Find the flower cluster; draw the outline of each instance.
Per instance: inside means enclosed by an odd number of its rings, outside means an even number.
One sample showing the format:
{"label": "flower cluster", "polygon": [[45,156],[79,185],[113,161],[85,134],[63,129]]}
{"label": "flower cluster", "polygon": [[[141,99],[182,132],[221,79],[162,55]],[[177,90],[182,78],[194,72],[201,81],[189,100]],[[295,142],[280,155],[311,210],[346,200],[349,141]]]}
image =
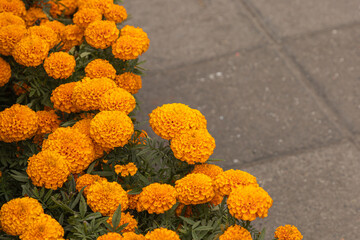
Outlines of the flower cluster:
{"label": "flower cluster", "polygon": [[134,163],[129,163],[125,165],[116,165],[114,166],[115,170],[116,173],[122,175],[120,176],[124,177],[131,175],[129,176],[134,176],[136,173],[138,169]]}

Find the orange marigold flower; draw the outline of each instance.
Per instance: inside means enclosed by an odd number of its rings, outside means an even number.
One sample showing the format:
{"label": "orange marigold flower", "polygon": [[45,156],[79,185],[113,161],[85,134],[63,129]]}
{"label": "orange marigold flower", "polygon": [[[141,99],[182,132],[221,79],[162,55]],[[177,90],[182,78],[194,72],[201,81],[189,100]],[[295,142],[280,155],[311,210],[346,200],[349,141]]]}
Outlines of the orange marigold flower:
{"label": "orange marigold flower", "polygon": [[118,111],[102,111],[96,115],[93,119],[90,124],[90,133],[91,137],[95,142],[103,147],[107,148],[122,147],[127,144],[131,137],[134,131],[134,127],[132,122],[130,118],[124,112]]}
{"label": "orange marigold flower", "polygon": [[126,232],[124,233],[123,234],[123,239],[121,240],[146,240],[145,236],[138,234],[137,234],[133,232]]}
{"label": "orange marigold flower", "polygon": [[123,240],[123,237],[118,233],[114,232],[110,232],[106,234],[98,237],[97,240]]}
{"label": "orange marigold flower", "polygon": [[153,183],[143,188],[140,194],[138,204],[140,204],[142,209],[146,210],[151,214],[155,213],[158,214],[163,213],[167,211],[173,207],[176,203],[177,192],[174,187],[168,184]]}
{"label": "orange marigold flower", "polygon": [[32,7],[27,10],[26,14],[23,19],[25,20],[26,24],[28,27],[33,26],[36,22],[37,21],[41,21],[48,20],[48,18],[46,14],[44,12],[42,8],[36,7]]}
{"label": "orange marigold flower", "polygon": [[76,10],[78,6],[77,1],[71,0],[51,0],[48,2],[50,5],[50,14],[55,18],[61,15],[62,14],[66,15],[70,15],[74,13]]}
{"label": "orange marigold flower", "polygon": [[192,129],[177,135],[172,139],[170,146],[176,158],[189,164],[202,163],[206,162],[212,154],[215,147],[215,139],[208,133],[207,129],[192,130]]}
{"label": "orange marigold flower", "polygon": [[63,239],[64,235],[64,230],[60,224],[53,218],[49,215],[45,214],[40,214],[37,218],[30,222],[29,226],[24,233],[20,235],[20,239],[23,240],[31,240],[35,239],[40,240],[54,240]]}
{"label": "orange marigold flower", "polygon": [[236,218],[247,221],[253,221],[258,217],[262,218],[267,217],[268,213],[268,209],[272,206],[273,201],[267,192],[262,188],[257,186],[251,185],[246,186],[240,186],[232,190],[228,198],[227,203],[230,214]]}
{"label": "orange marigold flower", "polygon": [[122,111],[128,114],[134,110],[136,106],[136,101],[134,97],[130,93],[125,90],[121,88],[116,88],[108,90],[105,94],[104,93],[100,100],[100,111],[114,111],[112,110]]}
{"label": "orange marigold flower", "polygon": [[119,30],[116,26],[115,22],[106,20],[99,20],[93,22],[89,24],[85,31],[85,38],[88,44],[95,48],[104,49],[111,46],[119,36]]}
{"label": "orange marigold flower", "polygon": [[41,135],[50,133],[54,131],[60,126],[61,120],[59,120],[59,116],[56,114],[54,110],[49,110],[51,111],[37,111],[36,114],[38,117],[38,129],[36,133],[37,135]]}
{"label": "orange marigold flower", "polygon": [[85,67],[86,78],[87,77],[92,78],[96,78],[105,77],[111,79],[115,79],[116,74],[116,70],[115,69],[107,60],[101,59],[96,59],[92,61]]}
{"label": "orange marigold flower", "polygon": [[88,193],[88,189],[93,183],[98,182],[107,181],[107,179],[99,176],[100,175],[97,175],[85,174],[76,179],[76,190],[80,192],[80,191],[84,186],[85,188],[83,192],[86,197]]}
{"label": "orange marigold flower", "polygon": [[96,182],[89,186],[88,190],[87,199],[87,204],[89,205],[93,212],[99,212],[105,216],[109,216],[113,215],[120,203],[121,205],[121,210],[124,211],[128,208],[128,199],[126,191],[122,187],[119,183],[115,182],[108,182],[102,181],[104,182]]}
{"label": "orange marigold flower", "polygon": [[[128,208],[131,209],[136,210],[137,208],[140,195],[141,194],[127,194],[129,202],[129,204]],[[127,193],[131,191],[132,190],[128,190]],[[139,211],[140,209],[137,211],[140,212],[144,210]]]}
{"label": "orange marigold flower", "polygon": [[100,106],[100,100],[104,93],[109,90],[117,87],[114,81],[110,79],[104,77],[91,79],[87,77],[78,82],[74,88],[72,97],[74,105],[79,109],[83,111],[98,110]]}
{"label": "orange marigold flower", "polygon": [[276,229],[275,233],[274,238],[278,240],[302,240],[303,238],[302,234],[300,232],[295,226],[290,225],[286,225],[284,226],[280,226]]}
{"label": "orange marigold flower", "polygon": [[43,25],[41,26],[33,26],[29,28],[28,29],[28,34],[33,36],[34,35],[35,35],[41,38],[47,42],[49,46],[50,49],[60,42],[60,39],[56,33],[49,27]]}
{"label": "orange marigold flower", "polygon": [[3,12],[9,12],[15,15],[22,17],[26,14],[26,10],[24,2],[20,0],[3,0],[1,1],[0,2],[0,13]]}
{"label": "orange marigold flower", "polygon": [[128,16],[125,8],[124,7],[117,4],[113,4],[105,10],[104,15],[107,20],[113,21],[116,23],[120,23],[127,19]]}
{"label": "orange marigold flower", "polygon": [[20,64],[25,66],[30,67],[30,66],[35,67],[43,63],[44,59],[47,57],[49,50],[49,46],[47,42],[43,39],[38,36],[34,35],[30,35],[21,39],[14,47],[12,54],[14,58],[14,60]]}
{"label": "orange marigold flower", "polygon": [[163,138],[168,140],[172,139],[176,136],[191,129],[206,129],[206,125],[201,121],[196,121],[199,119],[197,114],[191,108],[184,104],[178,103],[174,103],[170,104],[165,104],[153,110],[149,115],[150,119],[149,120],[150,125],[156,134]]}
{"label": "orange marigold flower", "polygon": [[[136,219],[129,213],[126,213],[122,212],[121,215],[121,219],[119,225],[116,227],[120,227],[121,225],[128,224],[121,232],[134,232],[138,225],[138,223]],[[112,214],[107,221],[111,226],[113,226],[112,223],[112,216],[113,218]]]}
{"label": "orange marigold flower", "polygon": [[136,38],[128,36],[120,36],[115,42],[112,46],[112,52],[115,58],[117,58],[123,60],[130,60],[138,58],[143,52],[142,45],[138,38]]}
{"label": "orange marigold flower", "polygon": [[4,59],[0,57],[0,87],[4,86],[7,82],[8,83],[11,76],[11,68],[8,62],[4,60]]}
{"label": "orange marigold flower", "polygon": [[76,82],[69,82],[71,83],[62,84],[52,91],[52,95],[50,99],[53,104],[54,104],[54,108],[67,113],[76,112],[81,111],[74,105],[72,97],[74,88],[76,86]]}
{"label": "orange marigold flower", "polygon": [[70,25],[66,25],[62,33],[61,34],[61,41],[62,41],[64,45],[63,44],[62,50],[69,51],[72,47],[77,46],[82,44],[83,40],[84,33],[82,29],[78,26],[73,24],[68,24]]}
{"label": "orange marigold flower", "polygon": [[113,4],[113,0],[79,0],[78,3],[78,5],[80,9],[87,8],[96,9],[100,11],[102,15],[104,13],[106,9],[110,8]]}
{"label": "orange marigold flower", "polygon": [[35,112],[27,106],[18,104],[13,104],[10,108],[6,108],[4,111],[0,112],[0,140],[6,142],[15,142],[24,140],[30,138],[34,136],[38,128],[38,118]]}
{"label": "orange marigold flower", "polygon": [[200,173],[204,174],[208,176],[214,181],[215,179],[219,174],[224,172],[222,168],[218,166],[217,165],[204,163],[205,164],[199,164],[195,165],[195,166],[191,173]]}
{"label": "orange marigold flower", "polygon": [[165,228],[157,228],[152,231],[148,232],[145,236],[145,239],[148,240],[157,240],[161,239],[172,240],[180,240],[180,238],[176,232]]}
{"label": "orange marigold flower", "polygon": [[56,33],[58,34],[59,38],[61,38],[63,32],[65,31],[66,27],[63,23],[62,23],[58,21],[55,20],[51,21],[45,21],[40,24],[40,26],[46,26],[50,28]]}
{"label": "orange marigold flower", "polygon": [[245,186],[249,185],[258,186],[256,179],[254,176],[246,172],[239,170],[238,170],[231,169],[219,174],[216,178],[214,182],[216,190],[220,192],[223,195],[229,195],[231,191],[239,186]]}
{"label": "orange marigold flower", "polygon": [[219,240],[252,240],[252,238],[250,232],[246,229],[238,225],[234,225],[229,227],[228,227],[226,231],[221,235],[219,236]]}
{"label": "orange marigold flower", "polygon": [[142,28],[138,27],[136,27],[136,28],[132,26],[126,25],[121,30],[120,36],[129,36],[136,39],[142,51],[142,53],[146,52],[148,50],[150,41],[146,33],[147,32],[144,32]]}
{"label": "orange marigold flower", "polygon": [[[180,203],[176,209],[175,212],[177,216],[179,216],[190,217],[192,214],[192,207],[191,205],[187,205]],[[184,209],[185,207],[185,211]]]}
{"label": "orange marigold flower", "polygon": [[213,186],[213,182],[210,177],[203,174],[197,173],[192,173],[187,175],[181,179],[175,182],[175,188],[178,194],[178,201],[186,205],[194,204],[193,205],[205,203],[211,201],[215,195]]}
{"label": "orange marigold flower", "polygon": [[19,235],[23,233],[28,227],[29,223],[35,219],[38,216],[44,212],[41,204],[35,199],[27,197],[17,198],[11,200],[3,205],[2,206],[0,212],[0,219],[2,230],[3,231],[10,235]]}
{"label": "orange marigold flower", "polygon": [[27,31],[24,25],[6,25],[8,26],[1,27],[0,30],[0,54],[7,56],[11,55],[14,48],[17,43],[24,37],[27,32]]}
{"label": "orange marigold flower", "polygon": [[97,9],[86,8],[82,8],[76,12],[73,17],[73,22],[80,27],[84,29],[86,29],[90,23],[94,22],[95,21],[102,20],[102,16],[101,12]]}
{"label": "orange marigold flower", "polygon": [[58,188],[62,187],[63,183],[65,183],[70,173],[69,167],[65,157],[54,151],[48,150],[44,150],[33,156],[28,159],[28,166],[26,171],[35,186],[42,187],[55,190]]}
{"label": "orange marigold flower", "polygon": [[70,127],[65,128],[59,128],[49,135],[42,145],[42,149],[46,151],[46,149],[58,152],[61,155],[65,156],[66,159],[70,168],[71,173],[75,174],[81,172],[87,168],[95,159],[95,155],[93,143],[89,137],[83,134],[76,129]]}
{"label": "orange marigold flower", "polygon": [[125,89],[127,91],[132,94],[136,94],[141,87],[142,87],[142,83],[141,76],[140,76],[133,73],[127,72],[120,75],[118,75],[115,77],[115,81],[118,87]]}
{"label": "orange marigold flower", "polygon": [[25,21],[20,17],[9,12],[1,12],[0,15],[0,28],[5,26],[12,25],[21,25],[25,27]]}
{"label": "orange marigold flower", "polygon": [[65,52],[54,52],[50,54],[50,56],[45,59],[44,64],[44,68],[47,73],[49,76],[54,78],[55,79],[65,79],[71,76],[72,74],[75,70],[76,62],[74,56],[71,55]]}
{"label": "orange marigold flower", "polygon": [[114,166],[116,174],[121,174],[122,177],[125,177],[130,175],[133,176],[135,175],[138,169],[135,164],[131,162],[125,165],[116,165]]}

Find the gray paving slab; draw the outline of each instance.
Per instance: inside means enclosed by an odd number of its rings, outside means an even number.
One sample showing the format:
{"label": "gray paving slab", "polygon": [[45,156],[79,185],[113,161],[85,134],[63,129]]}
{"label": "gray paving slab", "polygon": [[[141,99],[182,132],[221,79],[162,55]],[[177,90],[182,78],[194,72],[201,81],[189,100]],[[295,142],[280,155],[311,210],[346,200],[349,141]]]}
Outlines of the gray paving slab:
{"label": "gray paving slab", "polygon": [[235,0],[223,0],[220,5],[217,0],[184,0],[180,1],[170,0],[152,0],[151,3],[147,0],[132,0],[126,1],[123,4],[132,17],[126,24],[142,27],[148,34],[151,41],[149,50],[143,58],[147,60],[146,67],[149,69],[165,69],[172,67],[183,65],[187,65],[205,59],[233,52],[241,48],[248,48],[265,42],[264,38],[252,24],[246,16],[243,9],[239,7]]}
{"label": "gray paving slab", "polygon": [[326,28],[351,23],[355,21],[360,21],[360,2],[357,0],[347,0],[343,1],[333,0],[283,0],[243,0],[246,2],[256,7],[256,8],[266,23],[268,28],[272,30],[279,37],[302,34],[308,32],[317,31]]}
{"label": "gray paving slab", "polygon": [[319,94],[326,99],[329,104],[337,113],[351,131],[360,133],[360,50],[358,41],[356,39],[360,39],[360,30],[359,25],[353,27],[338,29],[319,34],[315,34],[310,37],[293,39],[289,39],[286,43],[286,47],[290,53],[309,77]]}
{"label": "gray paving slab", "polygon": [[248,51],[239,52],[214,60],[168,71],[160,71],[150,72],[143,79],[143,88],[138,95],[142,108],[142,115],[139,115],[139,120],[148,121],[147,114],[157,107],[167,103],[181,102],[199,110],[207,117],[209,131],[215,138],[217,146],[213,157],[226,159],[227,161],[221,165],[227,168],[235,168],[257,159],[276,155],[280,153],[324,145],[342,138],[340,133],[322,112],[306,89],[289,72],[280,58],[268,46]]}
{"label": "gray paving slab", "polygon": [[263,188],[268,192],[274,201],[273,205],[269,212],[269,216],[264,219],[255,220],[258,226],[266,226],[268,234],[267,239],[272,239],[273,234],[277,226],[288,224],[296,225],[303,235],[305,240],[348,240],[357,239],[360,231],[360,177],[359,173],[360,167],[360,151],[350,143],[345,142],[326,148],[320,149],[299,155],[282,158],[251,167],[243,169],[257,177],[258,181]]}

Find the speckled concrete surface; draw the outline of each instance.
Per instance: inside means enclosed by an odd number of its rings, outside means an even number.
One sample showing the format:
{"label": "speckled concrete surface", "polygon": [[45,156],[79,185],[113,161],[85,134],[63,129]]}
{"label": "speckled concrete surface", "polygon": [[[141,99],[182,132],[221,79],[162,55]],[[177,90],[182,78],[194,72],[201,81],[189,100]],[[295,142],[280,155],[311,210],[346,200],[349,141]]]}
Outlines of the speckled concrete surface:
{"label": "speckled concrete surface", "polygon": [[274,200],[274,205],[267,219],[256,221],[259,225],[268,227],[268,240],[277,226],[287,224],[296,224],[303,233],[306,240],[345,240],[356,239],[359,231],[360,186],[360,136],[360,79],[360,2],[355,0],[344,1],[326,0],[311,1],[259,0],[186,0],[182,1],[168,0],[131,0],[123,3],[133,17],[126,24],[142,27],[149,35],[151,42],[149,51],[141,58],[148,61],[143,65],[149,69],[143,79],[143,88],[137,96],[142,104],[142,114],[137,117],[145,123],[144,127],[155,137],[147,123],[149,113],[156,107],[166,103],[181,102],[200,110],[207,118],[209,131],[216,138],[217,147],[212,157],[226,159],[220,165],[227,169],[232,168],[243,169],[255,175]]}

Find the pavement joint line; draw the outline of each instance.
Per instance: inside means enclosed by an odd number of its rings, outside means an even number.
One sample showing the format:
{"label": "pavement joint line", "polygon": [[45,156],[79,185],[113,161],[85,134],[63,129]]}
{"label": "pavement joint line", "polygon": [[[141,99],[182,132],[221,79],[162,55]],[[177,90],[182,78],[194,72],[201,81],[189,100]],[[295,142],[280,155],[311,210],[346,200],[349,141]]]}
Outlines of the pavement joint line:
{"label": "pavement joint line", "polygon": [[258,166],[266,163],[267,164],[276,162],[280,161],[285,158],[290,157],[292,157],[304,154],[310,153],[316,151],[325,149],[329,148],[333,146],[337,146],[345,143],[348,142],[352,144],[356,147],[356,143],[355,145],[350,139],[346,138],[343,138],[331,141],[326,144],[314,147],[308,147],[295,150],[287,151],[280,152],[279,154],[275,154],[270,156],[261,157],[253,160],[250,162],[241,164],[241,169],[243,169]]}
{"label": "pavement joint line", "polygon": [[281,40],[276,38],[266,26],[262,17],[257,14],[257,9],[253,6],[249,2],[245,0],[238,1],[248,14],[248,16],[255,26],[264,34],[266,38],[269,42],[273,49],[277,54],[283,61],[285,65],[296,79],[305,87],[313,98],[316,103],[323,112],[340,132],[351,142],[360,150],[360,145],[355,140],[355,136],[344,122],[342,117],[331,106],[326,99],[323,94],[321,94],[314,84],[309,78],[304,70],[298,62],[291,56],[286,48],[282,44]]}

